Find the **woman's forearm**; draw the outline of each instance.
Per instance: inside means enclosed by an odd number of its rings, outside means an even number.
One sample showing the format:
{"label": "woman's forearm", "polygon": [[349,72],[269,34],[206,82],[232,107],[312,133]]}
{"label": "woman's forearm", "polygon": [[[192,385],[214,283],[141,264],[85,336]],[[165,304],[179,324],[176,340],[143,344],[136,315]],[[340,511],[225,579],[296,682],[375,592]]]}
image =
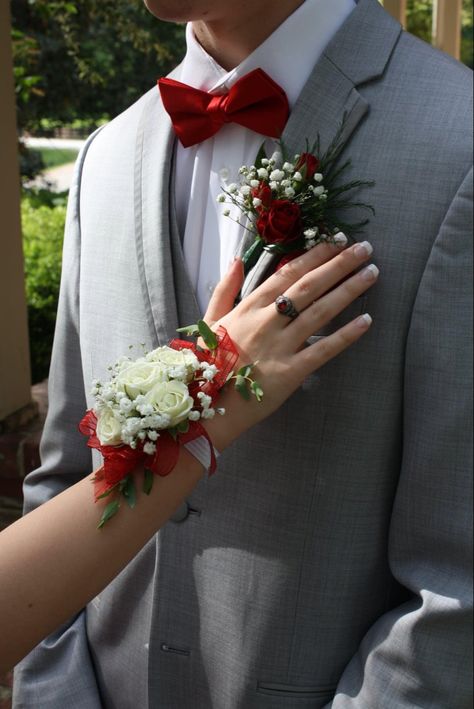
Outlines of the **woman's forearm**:
{"label": "woman's forearm", "polygon": [[[178,462],[171,474],[165,477],[154,476],[154,483],[150,495],[142,493],[143,474],[140,470],[134,474],[137,491],[137,509],[132,510],[123,503],[119,513],[102,529],[96,528],[108,498],[93,503],[93,475],[88,476],[28,514],[0,533],[0,672],[9,669],[47,636],[84,607],[103,590],[171,516],[191,492],[204,474],[203,466],[182,447]],[[218,451],[223,450],[249,426],[246,422],[257,402],[247,403],[233,390],[223,392],[221,401],[227,408],[226,415],[204,423]]]}
{"label": "woman's forearm", "polygon": [[[93,504],[93,489],[91,476],[63,492],[2,532],[0,538],[0,671],[11,667],[41,640],[82,608],[114,578],[167,520],[190,493],[204,473],[202,465],[182,447],[177,465],[168,477],[155,477],[151,494],[138,493],[137,510],[130,510],[125,505],[103,531],[96,528],[107,499]],[[240,288],[242,265],[237,262],[216,289],[207,314],[211,322],[219,321],[239,348],[239,366],[252,362],[258,363],[257,376],[265,394],[262,401],[244,401],[231,385],[222,390],[219,402],[227,414],[202,422],[218,451],[224,449],[250,427],[267,417],[283,403],[307,376],[360,338],[370,326],[370,318],[361,317],[314,344],[307,347],[307,338],[322,327],[370,287],[377,277],[375,267],[356,271],[371,252],[357,245],[342,253],[332,244],[320,244],[279,271],[231,311],[227,312]],[[275,298],[283,293],[295,300],[295,308],[301,313],[293,319],[282,317],[275,308]],[[142,472],[136,471],[138,489]]]}
{"label": "woman's forearm", "polygon": [[138,510],[130,510],[125,505],[105,529],[98,530],[97,526],[104,500],[94,505],[92,475],[86,478],[52,499],[6,529],[0,535],[0,672],[9,669],[40,641],[81,609],[117,575],[173,513],[190,493],[204,473],[202,465],[186,451],[182,449],[178,463],[172,474],[163,478],[155,477],[153,488],[149,496],[140,492],[141,474],[137,473]]}

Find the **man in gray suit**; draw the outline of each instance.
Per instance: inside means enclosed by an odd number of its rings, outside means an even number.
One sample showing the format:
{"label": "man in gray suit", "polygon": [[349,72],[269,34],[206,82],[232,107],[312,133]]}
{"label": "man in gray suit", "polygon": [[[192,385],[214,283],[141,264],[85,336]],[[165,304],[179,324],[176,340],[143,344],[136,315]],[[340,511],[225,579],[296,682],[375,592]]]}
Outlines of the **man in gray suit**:
{"label": "man in gray suit", "polygon": [[[345,115],[342,158],[351,156],[353,176],[376,181],[360,197],[377,211],[364,236],[373,244],[381,274],[379,285],[348,309],[346,320],[367,309],[375,319],[371,332],[358,344],[310,379],[275,415],[240,439],[220,458],[218,475],[200,485],[174,517],[104,592],[70,623],[36,649],[17,669],[14,706],[41,709],[253,709],[324,707],[336,709],[470,708],[472,576],[470,478],[471,395],[470,304],[472,216],[472,121],[471,72],[407,33],[374,0],[349,1],[341,25],[332,27],[301,91],[290,101],[291,113],[282,137],[292,155],[319,136],[328,147]],[[50,409],[42,447],[42,466],[25,481],[26,508],[30,509],[89,472],[92,460],[75,427],[87,406],[89,383],[134,342],[165,343],[178,325],[194,322],[200,311],[180,237],[188,226],[172,196],[180,158],[169,118],[155,88],[89,140],[79,160],[69,205],[61,296],[50,384]],[[208,64],[231,67],[245,60],[262,41],[300,13],[337,3],[316,0],[230,4],[220,0],[182,2],[148,2],[162,19],[192,20]],[[306,52],[301,34],[279,44],[282,54]]]}

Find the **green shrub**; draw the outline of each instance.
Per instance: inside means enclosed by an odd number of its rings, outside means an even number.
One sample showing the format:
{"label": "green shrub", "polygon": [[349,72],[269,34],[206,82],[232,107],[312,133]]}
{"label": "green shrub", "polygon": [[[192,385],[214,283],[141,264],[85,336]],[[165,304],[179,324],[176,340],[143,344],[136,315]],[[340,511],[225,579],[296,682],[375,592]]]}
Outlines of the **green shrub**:
{"label": "green shrub", "polygon": [[62,247],[66,208],[66,194],[59,195],[42,190],[40,191],[25,191],[22,200],[22,222],[25,271],[32,374],[33,383],[40,381],[48,375],[56,315],[61,269]]}
{"label": "green shrub", "polygon": [[27,182],[35,179],[35,177],[45,169],[45,166],[41,154],[35,151],[29,150],[22,141],[18,141],[18,149],[20,172],[22,181]]}

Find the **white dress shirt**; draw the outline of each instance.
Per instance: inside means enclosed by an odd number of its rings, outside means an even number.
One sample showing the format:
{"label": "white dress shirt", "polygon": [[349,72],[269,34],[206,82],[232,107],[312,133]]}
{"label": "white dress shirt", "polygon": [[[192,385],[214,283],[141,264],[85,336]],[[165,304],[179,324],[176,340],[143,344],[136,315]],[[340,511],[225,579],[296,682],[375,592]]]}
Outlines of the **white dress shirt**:
{"label": "white dress shirt", "polygon": [[[237,124],[225,124],[216,135],[200,144],[186,148],[177,142],[175,183],[178,226],[183,237],[184,259],[203,314],[215,286],[226,271],[238,250],[245,229],[223,215],[225,205],[216,202],[217,197],[228,184],[239,181],[238,171],[241,166],[253,164],[264,137]],[[198,43],[189,23],[186,31],[187,51],[181,67],[179,80],[196,88],[217,94],[226,93],[239,78],[257,68],[261,68],[286,91],[291,111],[318,58],[355,6],[354,0],[306,0],[271,35],[242,62],[230,72],[225,71]]]}

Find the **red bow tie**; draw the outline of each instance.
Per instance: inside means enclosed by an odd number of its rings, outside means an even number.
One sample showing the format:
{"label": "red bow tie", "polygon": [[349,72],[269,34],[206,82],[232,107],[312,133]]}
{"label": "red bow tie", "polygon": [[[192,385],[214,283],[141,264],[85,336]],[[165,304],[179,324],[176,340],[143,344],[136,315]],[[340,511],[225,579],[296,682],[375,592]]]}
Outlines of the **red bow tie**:
{"label": "red bow tie", "polygon": [[170,116],[177,136],[185,148],[200,143],[217,133],[224,123],[233,122],[266,136],[275,138],[280,136],[288,118],[289,106],[285,92],[261,69],[256,69],[238,80],[226,95],[213,95],[171,79],[163,78],[157,81],[164,106]]}

